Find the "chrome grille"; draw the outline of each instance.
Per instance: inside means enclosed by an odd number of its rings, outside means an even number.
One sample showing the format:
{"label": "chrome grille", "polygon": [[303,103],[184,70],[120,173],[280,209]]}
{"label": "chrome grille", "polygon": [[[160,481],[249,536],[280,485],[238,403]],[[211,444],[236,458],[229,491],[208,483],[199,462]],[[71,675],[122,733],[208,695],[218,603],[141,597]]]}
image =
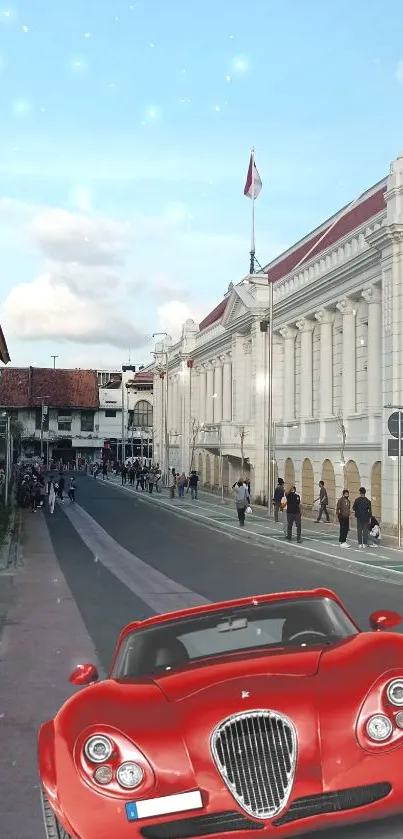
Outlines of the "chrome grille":
{"label": "chrome grille", "polygon": [[211,749],[214,761],[223,779],[239,805],[249,814],[258,818],[271,818],[279,814],[286,804],[291,792],[295,774],[297,758],[297,736],[293,723],[282,715],[270,710],[256,710],[231,716],[219,724],[212,734]]}

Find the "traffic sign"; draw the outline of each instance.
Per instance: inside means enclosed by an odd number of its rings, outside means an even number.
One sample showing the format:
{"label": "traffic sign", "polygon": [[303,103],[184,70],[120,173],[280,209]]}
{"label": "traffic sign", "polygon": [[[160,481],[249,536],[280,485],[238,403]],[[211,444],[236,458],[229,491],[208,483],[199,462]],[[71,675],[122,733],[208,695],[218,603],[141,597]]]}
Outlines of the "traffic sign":
{"label": "traffic sign", "polygon": [[[388,441],[388,457],[396,457],[396,459],[399,455],[399,439],[389,438]],[[401,455],[403,455],[403,443],[402,441],[401,448]]]}
{"label": "traffic sign", "polygon": [[390,415],[388,421],[388,429],[391,435],[397,440],[399,436],[399,415],[400,413],[401,429],[401,437],[403,437],[403,412],[396,411]]}

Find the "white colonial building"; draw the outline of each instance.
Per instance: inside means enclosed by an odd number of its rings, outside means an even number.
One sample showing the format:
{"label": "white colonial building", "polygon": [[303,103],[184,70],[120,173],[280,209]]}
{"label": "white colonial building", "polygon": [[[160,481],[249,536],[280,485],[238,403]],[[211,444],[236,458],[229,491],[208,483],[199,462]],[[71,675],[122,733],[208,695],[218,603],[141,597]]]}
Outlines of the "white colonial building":
{"label": "white colonial building", "polygon": [[[267,386],[269,279],[274,283],[273,345],[273,458],[276,473],[289,485],[295,483],[307,508],[312,507],[320,478],[326,482],[331,506],[346,486],[354,497],[362,484],[372,499],[374,512],[387,525],[396,526],[398,517],[398,460],[388,454],[390,407],[403,403],[403,155],[392,163],[389,176],[265,267],[263,274],[251,275],[235,286],[230,286],[224,299],[199,326],[192,321],[184,323],[181,340],[175,346],[170,339],[156,345],[154,380],[154,426],[155,458],[167,467],[167,449],[170,468],[187,471],[196,467],[204,485],[229,487],[238,478],[249,474],[254,500],[267,504],[268,484],[268,435]],[[166,396],[168,404],[166,430],[165,423]]]}

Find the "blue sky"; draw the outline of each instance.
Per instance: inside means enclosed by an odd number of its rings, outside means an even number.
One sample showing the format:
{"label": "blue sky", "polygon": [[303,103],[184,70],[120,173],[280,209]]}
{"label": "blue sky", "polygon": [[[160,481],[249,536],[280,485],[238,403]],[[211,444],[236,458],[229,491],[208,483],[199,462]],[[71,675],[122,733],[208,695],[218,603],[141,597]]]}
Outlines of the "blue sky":
{"label": "blue sky", "polygon": [[127,359],[130,346],[132,362],[148,363],[151,333],[163,328],[175,333],[186,317],[202,318],[222,297],[230,282],[238,282],[247,271],[251,202],[242,195],[252,144],[264,187],[256,203],[256,250],[262,265],[387,173],[392,159],[403,150],[403,6],[399,1],[273,0],[168,0],[73,0],[51,3],[47,0],[0,6],[0,243],[2,262],[0,313],[13,364],[51,364],[51,353],[58,353],[60,366],[113,366]]}

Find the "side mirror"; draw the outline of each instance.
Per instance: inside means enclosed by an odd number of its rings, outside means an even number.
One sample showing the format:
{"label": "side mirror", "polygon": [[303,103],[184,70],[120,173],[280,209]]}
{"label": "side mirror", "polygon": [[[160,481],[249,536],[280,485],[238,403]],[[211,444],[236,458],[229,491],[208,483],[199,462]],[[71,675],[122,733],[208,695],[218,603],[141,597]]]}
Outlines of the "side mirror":
{"label": "side mirror", "polygon": [[386,610],[378,610],[370,615],[369,621],[372,630],[379,631],[390,629],[399,625],[402,621],[400,614],[394,611]]}
{"label": "side mirror", "polygon": [[95,682],[99,679],[99,675],[97,669],[94,664],[89,663],[78,665],[69,677],[69,682],[77,686],[85,686]]}

